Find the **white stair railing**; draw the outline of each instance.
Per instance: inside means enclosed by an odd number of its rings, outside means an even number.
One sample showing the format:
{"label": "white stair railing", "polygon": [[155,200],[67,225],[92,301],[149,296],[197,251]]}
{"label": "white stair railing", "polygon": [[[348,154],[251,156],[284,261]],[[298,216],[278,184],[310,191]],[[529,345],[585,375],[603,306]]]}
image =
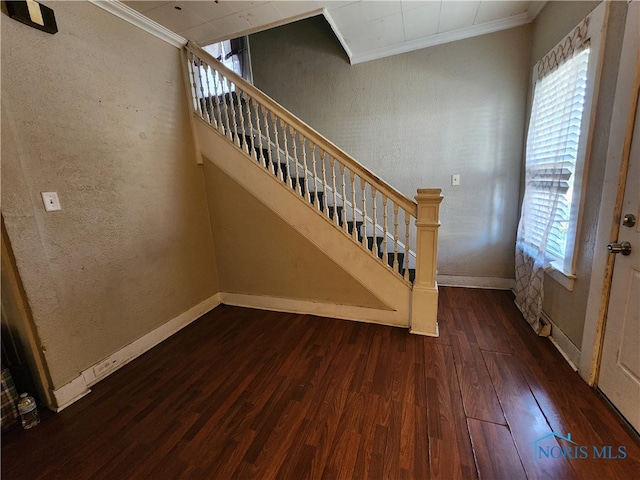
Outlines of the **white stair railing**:
{"label": "white stair railing", "polygon": [[[338,229],[411,286],[414,269],[421,293],[417,299],[412,299],[412,331],[417,333],[436,334],[437,286],[435,281],[437,244],[438,210],[442,197],[439,189],[420,190],[415,202],[396,190],[262,92],[233,72],[196,45],[189,43],[186,48],[186,63],[192,111],[196,117],[207,124],[303,198]],[[419,314],[428,317],[427,326],[419,326],[413,321],[416,309],[425,310]],[[426,303],[418,299],[427,298]]]}

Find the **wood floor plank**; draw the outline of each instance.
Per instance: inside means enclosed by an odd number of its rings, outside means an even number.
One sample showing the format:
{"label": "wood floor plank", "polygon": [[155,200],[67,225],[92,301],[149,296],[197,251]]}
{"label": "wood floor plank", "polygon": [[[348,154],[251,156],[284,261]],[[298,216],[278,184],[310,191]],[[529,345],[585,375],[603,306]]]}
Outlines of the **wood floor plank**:
{"label": "wood floor plank", "polygon": [[[373,454],[376,429],[376,415],[369,414],[364,417],[361,432],[361,440],[358,449],[354,471],[354,477],[359,479],[370,478],[371,466]],[[368,412],[377,412],[380,401],[379,397],[373,394],[367,396],[368,403],[367,408]]]}
{"label": "wood floor plank", "polygon": [[[469,430],[476,458],[479,477],[482,480],[506,479],[511,480],[527,479],[528,478],[522,465],[508,428],[504,425],[499,425],[489,422],[468,418]],[[547,477],[551,478],[564,478],[562,477]]]}
{"label": "wood floor plank", "polygon": [[272,478],[291,479],[469,479],[503,475],[519,476],[518,462],[530,478],[550,478],[557,473],[571,479],[570,472],[532,465],[529,439],[542,433],[538,426],[546,420],[548,432],[569,433],[582,444],[626,446],[627,459],[575,459],[568,462],[578,478],[635,479],[640,467],[640,446],[605,401],[573,372],[547,339],[538,338],[519,315],[509,292],[444,287],[440,288],[439,339],[410,335],[405,329],[316,317],[220,306],[91,388],[94,392],[58,414],[41,411],[42,424],[26,432],[18,428],[2,433],[2,478],[25,479],[71,478],[80,480],[101,478],[234,479]]}
{"label": "wood floor plank", "polygon": [[468,342],[466,335],[460,333],[452,336],[452,346],[462,399],[466,415],[468,417],[503,425],[506,424],[505,418],[483,359],[481,350],[476,344]]}
{"label": "wood floor plank", "polygon": [[414,406],[414,441],[413,466],[409,468],[409,477],[417,479],[423,479],[432,478],[431,471],[431,465],[429,453],[430,452],[428,430],[427,408],[419,406]]}
{"label": "wood floor plank", "polygon": [[277,479],[287,480],[291,478],[297,478],[301,479],[310,478],[310,468],[316,453],[316,448],[304,443],[298,443],[291,448],[287,454],[287,456],[275,477]]}
{"label": "wood floor plank", "polygon": [[484,352],[483,354],[492,380],[503,407],[506,418],[523,465],[529,478],[560,478],[569,480],[577,478],[568,461],[564,458],[541,458],[535,450],[536,442],[541,439],[546,438],[551,447],[559,446],[557,441],[552,437],[554,433],[520,372],[511,355],[492,352]]}
{"label": "wood floor plank", "polygon": [[[632,472],[640,472],[640,447],[636,439],[624,429],[616,415],[601,397],[584,383],[574,371],[568,376],[563,370],[559,373],[550,368],[543,374],[539,365],[523,364],[521,369],[538,403],[544,411],[552,430],[565,436],[569,433],[581,446],[585,446],[591,451],[588,459],[569,459],[569,461],[579,478],[594,476],[601,478],[633,478]],[[626,458],[610,460],[593,459],[593,447],[601,448],[608,445],[615,447],[624,446],[626,450]]]}
{"label": "wood floor plank", "polygon": [[430,457],[430,466],[432,478],[451,479],[463,479],[476,478],[475,466],[470,442],[463,408],[451,347],[433,344],[425,348],[425,366],[427,378],[428,429]]}

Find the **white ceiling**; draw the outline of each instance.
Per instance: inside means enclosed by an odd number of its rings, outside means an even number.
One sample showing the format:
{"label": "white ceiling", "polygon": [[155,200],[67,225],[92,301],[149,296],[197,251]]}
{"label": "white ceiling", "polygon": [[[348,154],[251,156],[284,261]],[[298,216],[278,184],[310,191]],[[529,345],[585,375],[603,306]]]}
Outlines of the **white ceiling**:
{"label": "white ceiling", "polygon": [[439,44],[502,30],[531,22],[544,6],[545,1],[523,1],[513,0],[479,1],[439,0],[434,1],[402,0],[389,1],[369,0],[352,1],[314,0],[241,1],[236,0],[202,0],[198,1],[124,1],[123,3],[170,30],[201,45],[256,32],[315,15],[324,14],[349,57],[352,64]]}

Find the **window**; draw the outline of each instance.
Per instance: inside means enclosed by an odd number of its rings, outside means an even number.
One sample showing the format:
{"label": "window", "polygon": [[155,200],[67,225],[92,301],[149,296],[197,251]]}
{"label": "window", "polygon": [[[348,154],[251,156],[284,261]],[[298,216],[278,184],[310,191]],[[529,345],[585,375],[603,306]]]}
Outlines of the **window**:
{"label": "window", "polygon": [[536,83],[526,147],[526,180],[527,200],[530,204],[526,211],[525,221],[528,226],[523,235],[522,239],[534,249],[544,247],[547,258],[551,261],[564,261],[567,251],[567,242],[569,234],[572,202],[578,161],[579,142],[584,108],[590,47],[578,52]]}
{"label": "window", "polygon": [[[204,50],[222,63],[228,68],[248,81],[252,84],[252,76],[247,37],[241,37],[236,39],[223,41],[205,46]],[[235,91],[235,87],[222,80],[217,73],[208,68],[203,68],[200,73],[202,76],[202,84],[205,98],[214,94],[219,95]],[[200,79],[196,76],[197,88],[200,92]]]}
{"label": "window", "polygon": [[605,6],[601,4],[534,67],[534,90],[527,136],[525,167],[525,190],[518,233],[518,248],[536,259],[537,263],[548,269],[553,277],[571,290],[575,273],[575,247],[579,232],[581,207],[583,198],[583,179],[588,161],[589,137],[593,117],[591,107],[598,81],[597,68]]}

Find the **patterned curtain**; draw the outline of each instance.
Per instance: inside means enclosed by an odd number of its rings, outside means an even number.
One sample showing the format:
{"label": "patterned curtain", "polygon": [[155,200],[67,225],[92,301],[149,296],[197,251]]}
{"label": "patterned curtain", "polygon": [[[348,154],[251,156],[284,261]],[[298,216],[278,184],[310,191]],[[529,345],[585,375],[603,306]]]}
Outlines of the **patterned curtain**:
{"label": "patterned curtain", "polygon": [[544,254],[541,261],[540,255],[535,254],[522,242],[516,243],[516,286],[515,290],[516,296],[515,302],[526,320],[537,334],[540,335],[544,326],[540,319],[544,294]]}
{"label": "patterned curtain", "polygon": [[549,331],[540,320],[544,295],[544,273],[550,258],[559,259],[563,258],[570,211],[574,169],[578,142],[587,65],[588,61],[588,30],[589,16],[537,64],[537,77],[527,139],[526,158],[525,189],[516,245],[516,303],[526,320],[538,335],[548,335]]}

